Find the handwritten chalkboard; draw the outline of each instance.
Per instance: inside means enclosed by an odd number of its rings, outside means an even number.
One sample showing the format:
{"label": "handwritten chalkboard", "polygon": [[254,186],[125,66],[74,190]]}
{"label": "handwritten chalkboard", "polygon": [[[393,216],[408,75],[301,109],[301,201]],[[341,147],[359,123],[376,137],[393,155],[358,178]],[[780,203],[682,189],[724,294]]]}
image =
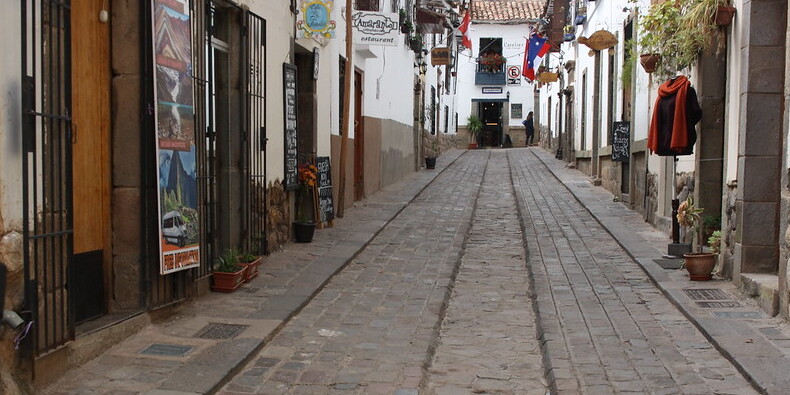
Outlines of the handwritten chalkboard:
{"label": "handwritten chalkboard", "polygon": [[289,64],[283,64],[284,110],[284,143],[285,161],[284,165],[285,169],[284,180],[286,189],[290,190],[297,189],[298,185],[297,132],[297,68]]}
{"label": "handwritten chalkboard", "polygon": [[621,162],[628,162],[630,154],[630,122],[613,122],[613,129],[612,154],[612,161]]}
{"label": "handwritten chalkboard", "polygon": [[319,219],[321,223],[333,221],[334,217],[333,195],[331,175],[330,157],[316,157],[317,177],[317,185]]}

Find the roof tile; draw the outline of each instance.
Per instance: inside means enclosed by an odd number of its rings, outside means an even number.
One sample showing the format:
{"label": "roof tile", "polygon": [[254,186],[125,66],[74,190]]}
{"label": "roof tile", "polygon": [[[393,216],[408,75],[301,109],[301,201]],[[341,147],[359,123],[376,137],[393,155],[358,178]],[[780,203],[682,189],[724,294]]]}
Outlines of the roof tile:
{"label": "roof tile", "polygon": [[546,0],[472,0],[471,8],[473,20],[498,21],[507,21],[539,18],[543,14],[546,4]]}

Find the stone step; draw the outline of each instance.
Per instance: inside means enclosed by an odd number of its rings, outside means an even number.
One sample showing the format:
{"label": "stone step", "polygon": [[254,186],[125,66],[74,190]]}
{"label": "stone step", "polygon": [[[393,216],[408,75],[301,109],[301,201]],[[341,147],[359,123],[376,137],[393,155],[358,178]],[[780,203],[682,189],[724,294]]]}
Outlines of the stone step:
{"label": "stone step", "polygon": [[777,275],[769,274],[741,273],[738,284],[739,289],[745,294],[756,299],[761,309],[771,316],[777,316],[779,312],[779,300],[778,287],[779,279]]}

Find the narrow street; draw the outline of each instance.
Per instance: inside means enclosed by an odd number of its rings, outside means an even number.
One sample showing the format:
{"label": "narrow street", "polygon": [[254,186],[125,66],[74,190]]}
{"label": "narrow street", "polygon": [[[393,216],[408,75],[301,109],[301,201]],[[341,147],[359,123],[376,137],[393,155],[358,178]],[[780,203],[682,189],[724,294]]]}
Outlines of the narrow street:
{"label": "narrow street", "polygon": [[527,393],[542,394],[552,390],[563,393],[755,393],[750,385],[661,292],[627,254],[530,149],[468,151],[446,168],[292,319],[218,392],[223,393],[379,393],[388,394]]}

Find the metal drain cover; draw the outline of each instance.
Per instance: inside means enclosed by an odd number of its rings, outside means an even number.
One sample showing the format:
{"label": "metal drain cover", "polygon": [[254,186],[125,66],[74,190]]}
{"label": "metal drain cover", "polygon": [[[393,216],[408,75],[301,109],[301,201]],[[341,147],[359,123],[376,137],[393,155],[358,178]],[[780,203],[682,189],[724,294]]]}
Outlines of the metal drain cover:
{"label": "metal drain cover", "polygon": [[742,307],[740,303],[735,301],[697,301],[696,303],[699,307],[706,308],[733,308]]}
{"label": "metal drain cover", "polygon": [[140,354],[154,355],[163,356],[183,356],[187,353],[192,350],[192,346],[179,345],[171,344],[153,344],[141,351]]}
{"label": "metal drain cover", "polygon": [[246,325],[214,323],[210,323],[200,330],[194,337],[217,340],[224,340],[233,339],[244,331],[249,326]]}
{"label": "metal drain cover", "polygon": [[728,300],[732,299],[728,294],[723,291],[719,289],[698,289],[691,288],[687,289],[683,289],[683,290],[691,300]]}

